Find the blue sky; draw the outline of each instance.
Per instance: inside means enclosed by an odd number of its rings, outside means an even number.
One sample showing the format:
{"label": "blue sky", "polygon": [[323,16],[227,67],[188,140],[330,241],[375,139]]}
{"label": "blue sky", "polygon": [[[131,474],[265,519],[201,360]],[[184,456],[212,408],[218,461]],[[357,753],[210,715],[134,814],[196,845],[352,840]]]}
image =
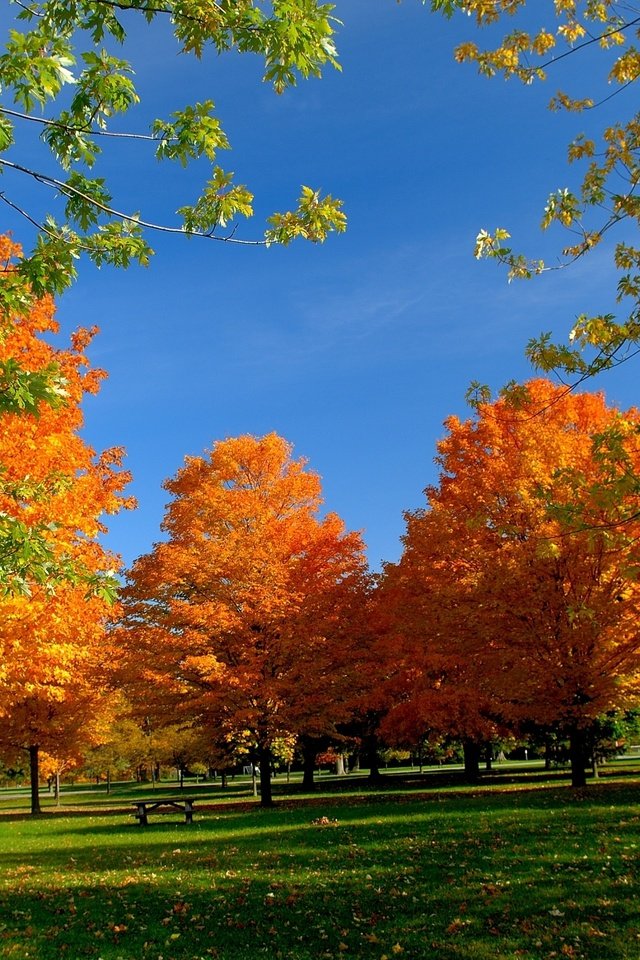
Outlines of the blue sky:
{"label": "blue sky", "polygon": [[[201,63],[177,54],[166,28],[131,25],[131,44],[125,52],[135,63],[142,104],[125,129],[144,129],[150,119],[197,99],[214,98],[233,148],[219,159],[256,193],[257,219],[238,229],[238,236],[259,237],[266,215],[292,206],[303,182],[344,199],[349,231],[319,247],[300,242],[286,250],[242,248],[176,237],[151,237],[156,255],[149,268],[118,272],[81,265],[79,281],[58,305],[64,330],[97,323],[102,330],[91,349],[92,361],[110,373],[100,395],[87,401],[85,438],[97,449],[125,445],[139,508],[110,521],[107,543],[127,564],[157,541],[166,497],[161,481],[177,471],[185,455],[199,455],[216,440],[243,433],[280,432],[323,478],[326,508],[340,513],[349,528],[363,530],[373,568],[399,556],[404,511],[423,503],[422,489],[438,477],[433,459],[445,416],[467,413],[463,395],[471,379],[498,386],[530,375],[523,348],[529,337],[549,328],[564,334],[580,311],[611,308],[612,276],[605,250],[569,271],[550,274],[531,283],[509,285],[499,267],[473,260],[473,242],[479,228],[510,227],[516,246],[534,254],[553,251],[560,238],[541,235],[538,226],[547,193],[569,181],[565,144],[586,125],[586,119],[550,114],[545,104],[558,85],[572,84],[569,57],[547,85],[530,87],[477,77],[472,67],[455,64],[452,47],[475,33],[472,21],[462,17],[446,22],[415,1],[342,0],[335,12],[344,22],[337,39],[344,72],[305,82],[280,97],[260,82],[261,63],[248,57],[207,58]],[[117,208],[142,211],[145,218],[171,222],[176,208],[196,196],[205,165],[185,171],[155,164],[142,144],[111,149],[105,163]],[[597,382],[613,403],[634,403],[634,372],[630,367]],[[587,122],[603,123],[608,111],[632,108],[620,98]],[[2,226],[29,242],[24,223],[8,220]],[[35,203],[47,199],[31,185],[14,185]],[[578,67],[578,85],[592,79],[587,56]]]}

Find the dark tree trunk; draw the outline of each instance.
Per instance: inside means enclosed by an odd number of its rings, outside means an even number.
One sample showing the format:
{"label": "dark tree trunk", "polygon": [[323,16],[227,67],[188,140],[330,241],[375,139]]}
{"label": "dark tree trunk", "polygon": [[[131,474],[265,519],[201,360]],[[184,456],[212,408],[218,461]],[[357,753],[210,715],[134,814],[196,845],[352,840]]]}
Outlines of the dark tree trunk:
{"label": "dark tree trunk", "polygon": [[30,770],[31,804],[31,815],[40,815],[41,811],[39,796],[39,745],[31,745],[29,748]]}
{"label": "dark tree trunk", "polygon": [[107,789],[106,791],[108,795],[111,793],[111,776],[110,769],[107,769],[106,778],[106,783]]}
{"label": "dark tree trunk", "polygon": [[586,786],[587,742],[586,731],[575,727],[570,734],[570,744],[571,786],[577,788]]}
{"label": "dark tree trunk", "polygon": [[260,770],[260,807],[271,807],[273,804],[271,777],[271,764],[272,760],[270,746],[258,746],[258,754]]}
{"label": "dark tree trunk", "polygon": [[364,765],[369,768],[369,780],[374,783],[382,780],[383,776],[380,770],[378,754],[378,739],[376,731],[366,734],[363,738],[362,743],[364,754]]}
{"label": "dark tree trunk", "polygon": [[315,765],[315,760],[317,752],[317,744],[315,740],[304,737],[302,741],[303,767],[303,790],[312,791],[315,789],[314,779]]}
{"label": "dark tree trunk", "polygon": [[493,751],[491,742],[487,742],[485,745],[485,769],[488,773],[492,771]]}
{"label": "dark tree trunk", "polygon": [[465,779],[470,783],[475,783],[479,781],[480,777],[480,763],[481,747],[476,741],[464,740],[463,743],[464,761]]}

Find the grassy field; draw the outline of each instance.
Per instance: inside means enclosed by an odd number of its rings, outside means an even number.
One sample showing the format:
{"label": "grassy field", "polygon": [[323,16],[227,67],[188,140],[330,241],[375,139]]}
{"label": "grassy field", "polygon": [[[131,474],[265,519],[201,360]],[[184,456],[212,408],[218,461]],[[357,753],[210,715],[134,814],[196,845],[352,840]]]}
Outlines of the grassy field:
{"label": "grassy field", "polygon": [[570,958],[589,960],[640,959],[640,777],[631,776],[595,783],[580,793],[540,781],[516,790],[509,783],[462,793],[451,789],[420,798],[412,793],[324,796],[311,803],[289,800],[272,810],[208,807],[188,826],[174,813],[152,816],[148,829],[137,826],[122,795],[111,798],[116,808],[109,810],[89,791],[72,795],[75,809],[31,819],[10,809],[17,801],[7,793],[0,818],[0,957],[21,960],[100,960],[246,960],[260,956],[304,960],[320,958],[475,960]]}

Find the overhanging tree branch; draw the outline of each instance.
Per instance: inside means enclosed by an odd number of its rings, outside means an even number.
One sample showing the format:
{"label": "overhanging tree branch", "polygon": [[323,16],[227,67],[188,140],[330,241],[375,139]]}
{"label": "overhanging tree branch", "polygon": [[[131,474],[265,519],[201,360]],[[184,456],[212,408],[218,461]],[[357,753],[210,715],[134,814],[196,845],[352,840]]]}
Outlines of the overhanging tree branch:
{"label": "overhanging tree branch", "polygon": [[128,139],[145,141],[160,142],[165,139],[172,140],[177,138],[158,137],[151,134],[145,134],[125,132],[116,132],[99,129],[88,125],[78,126],[68,124],[60,121],[19,112],[0,105],[0,113],[18,119],[24,120],[45,126],[55,127],[71,133],[85,133],[90,135],[116,139]]}

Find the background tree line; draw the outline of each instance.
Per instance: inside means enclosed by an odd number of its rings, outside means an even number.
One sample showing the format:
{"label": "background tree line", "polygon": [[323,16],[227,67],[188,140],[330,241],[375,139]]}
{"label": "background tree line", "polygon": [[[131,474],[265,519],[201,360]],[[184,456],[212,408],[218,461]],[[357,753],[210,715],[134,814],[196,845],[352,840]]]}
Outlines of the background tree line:
{"label": "background tree line", "polygon": [[[380,745],[409,749],[461,740],[468,775],[475,778],[485,744],[524,735],[568,742],[573,785],[584,785],[586,768],[596,755],[599,725],[637,706],[640,677],[639,596],[638,411],[609,409],[601,394],[575,394],[539,379],[522,385],[517,396],[480,404],[468,420],[449,419],[438,452],[440,483],[426,491],[426,507],[408,514],[402,558],[374,576],[367,569],[363,539],[322,507],[320,478],[275,434],[218,440],[203,457],[190,457],[166,486],[171,498],[162,527],[164,539],[130,568],[117,606],[88,589],[85,579],[30,583],[0,599],[2,753],[9,761],[21,750],[30,756],[34,811],[38,812],[38,760],[42,751],[59,771],[88,743],[105,752],[104,770],[118,769],[111,732],[116,722],[136,740],[131,722],[160,738],[173,729],[173,766],[186,770],[194,761],[225,770],[244,752],[260,766],[261,803],[270,805],[273,756],[301,753],[310,785],[316,755],[332,744],[339,753],[356,745],[375,778]],[[81,394],[97,382],[77,353],[88,335],[79,333],[70,352],[57,355],[78,385],[66,404],[39,417],[19,415],[2,440],[1,461],[22,478],[27,456],[48,479],[57,471],[68,480],[49,488],[20,513],[46,523],[58,551],[92,570],[104,570],[110,559],[98,545],[99,513],[129,505],[122,492],[127,480],[113,451],[96,459],[79,438]],[[36,336],[38,325],[52,324],[51,301],[44,301],[15,328],[35,368],[50,361],[50,351]]]}

